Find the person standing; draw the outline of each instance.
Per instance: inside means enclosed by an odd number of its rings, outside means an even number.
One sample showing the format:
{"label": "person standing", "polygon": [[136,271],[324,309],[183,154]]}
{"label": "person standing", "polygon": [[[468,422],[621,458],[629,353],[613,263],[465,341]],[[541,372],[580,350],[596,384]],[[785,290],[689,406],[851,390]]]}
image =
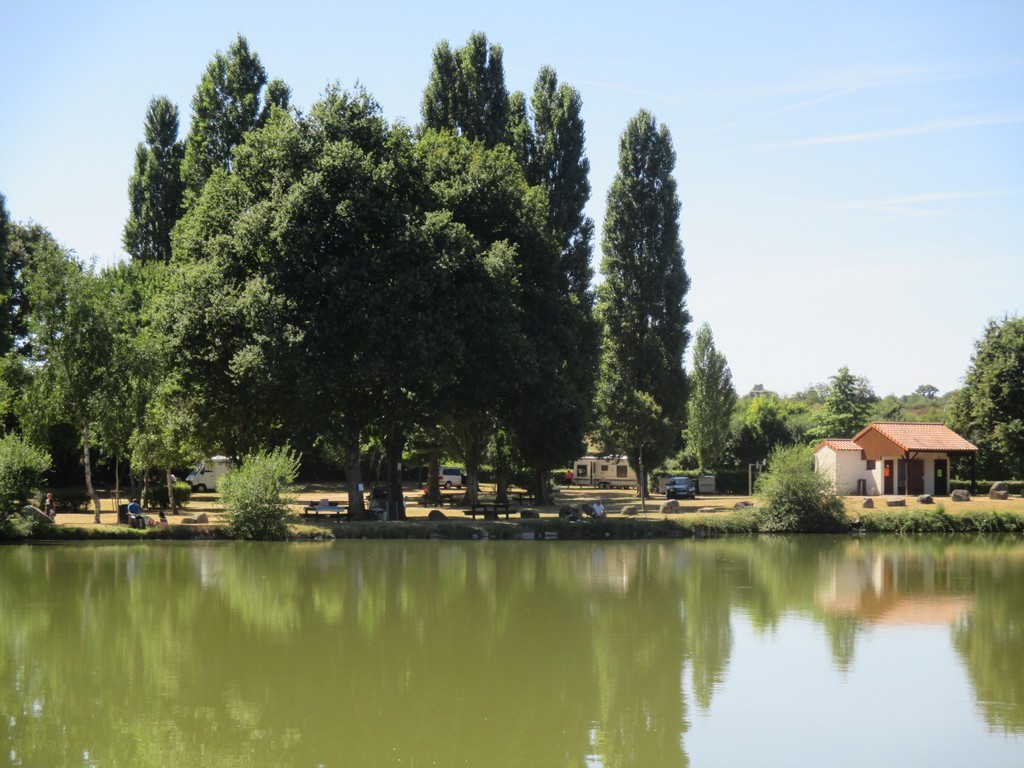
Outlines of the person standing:
{"label": "person standing", "polygon": [[48,492],[43,503],[43,512],[51,521],[55,521],[56,513],[54,497],[52,492]]}

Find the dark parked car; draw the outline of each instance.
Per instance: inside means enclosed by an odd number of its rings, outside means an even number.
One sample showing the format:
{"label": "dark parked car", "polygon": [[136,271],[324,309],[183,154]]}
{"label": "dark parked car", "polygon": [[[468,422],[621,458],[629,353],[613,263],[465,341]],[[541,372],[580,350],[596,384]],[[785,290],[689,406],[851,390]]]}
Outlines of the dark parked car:
{"label": "dark parked car", "polygon": [[683,499],[685,498],[694,499],[696,495],[696,487],[693,481],[688,477],[673,477],[668,481],[666,489],[666,497],[669,499]]}

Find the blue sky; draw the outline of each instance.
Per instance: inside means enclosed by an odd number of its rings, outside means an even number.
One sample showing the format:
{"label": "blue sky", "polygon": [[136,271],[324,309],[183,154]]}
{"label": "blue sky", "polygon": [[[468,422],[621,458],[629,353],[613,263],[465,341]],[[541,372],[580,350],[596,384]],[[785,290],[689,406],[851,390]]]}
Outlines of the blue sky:
{"label": "blue sky", "polygon": [[825,380],[844,365],[870,380],[878,394],[906,394],[925,382],[945,391],[958,387],[987,320],[1024,311],[1024,5],[1020,0],[735,2],[586,2],[448,3],[246,2],[38,2],[13,4],[0,15],[0,71],[5,72],[5,105],[0,112],[0,189],[15,220],[40,222],[83,258],[106,264],[122,257],[120,235],[127,212],[126,188],[149,99],[163,93],[179,105],[185,134],[194,90],[208,61],[242,32],[271,75],[290,83],[295,105],[306,110],[331,82],[365,85],[390,119],[416,124],[433,48],[442,38],[460,46],[475,29],[503,46],[508,88],[530,92],[538,69],[546,64],[582,93],[593,190],[589,211],[600,231],[607,192],[615,171],[618,137],[630,117],[644,107],[669,127],[674,140],[694,328],[708,321],[742,394],[756,384],[788,394]]}

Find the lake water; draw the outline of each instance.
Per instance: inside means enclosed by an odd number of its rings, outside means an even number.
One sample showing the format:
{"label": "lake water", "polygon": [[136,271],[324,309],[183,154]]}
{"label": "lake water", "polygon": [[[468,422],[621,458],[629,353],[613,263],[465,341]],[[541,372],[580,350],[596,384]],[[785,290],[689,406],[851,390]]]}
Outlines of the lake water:
{"label": "lake water", "polygon": [[178,543],[0,546],[0,766],[549,766],[673,768],[684,766],[1024,766],[1024,538],[805,537],[633,543],[377,541],[290,544]]}

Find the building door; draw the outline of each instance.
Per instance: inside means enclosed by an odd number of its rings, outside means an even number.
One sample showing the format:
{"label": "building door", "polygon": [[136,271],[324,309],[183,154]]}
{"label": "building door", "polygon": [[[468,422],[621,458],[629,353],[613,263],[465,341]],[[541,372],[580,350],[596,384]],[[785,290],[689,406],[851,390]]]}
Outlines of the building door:
{"label": "building door", "polygon": [[948,493],[948,479],[947,475],[948,469],[948,463],[946,459],[936,459],[934,463],[934,496],[946,496]]}
{"label": "building door", "polygon": [[914,459],[909,461],[907,481],[907,495],[919,495],[924,493],[924,462],[920,459]]}
{"label": "building door", "polygon": [[892,460],[885,460],[883,468],[883,493],[886,495],[893,495],[893,474],[894,464]]}

